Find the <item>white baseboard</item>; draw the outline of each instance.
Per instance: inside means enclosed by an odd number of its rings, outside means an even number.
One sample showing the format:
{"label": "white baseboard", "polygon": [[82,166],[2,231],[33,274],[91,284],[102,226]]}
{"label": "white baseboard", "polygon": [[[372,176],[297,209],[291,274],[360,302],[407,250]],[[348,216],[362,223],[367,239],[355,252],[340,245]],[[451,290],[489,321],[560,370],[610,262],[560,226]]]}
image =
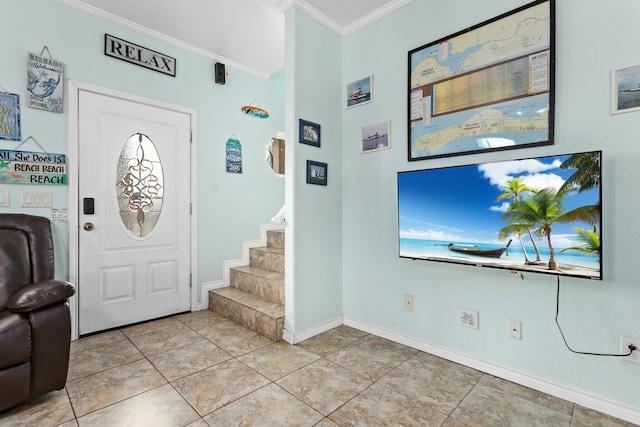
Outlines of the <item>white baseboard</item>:
{"label": "white baseboard", "polygon": [[195,307],[192,307],[192,311],[196,311],[208,308],[208,291],[214,289],[230,286],[230,272],[231,268],[239,267],[249,265],[250,261],[250,249],[256,247],[262,247],[267,245],[267,231],[283,230],[284,226],[280,224],[260,224],[260,240],[244,241],[243,243],[242,258],[234,260],[224,260],[222,270],[223,276],[222,280],[201,283],[201,297],[200,301],[196,302]]}
{"label": "white baseboard", "polygon": [[569,386],[508,367],[504,366],[463,353],[456,350],[410,336],[369,323],[345,316],[342,322],[346,325],[372,334],[443,358],[478,370],[495,376],[539,391],[615,417],[633,423],[640,424],[640,408],[633,407],[577,388]]}
{"label": "white baseboard", "polygon": [[338,317],[311,328],[307,329],[295,334],[285,329],[283,332],[283,340],[291,344],[296,344],[314,336],[332,329],[339,326],[343,324],[343,316]]}

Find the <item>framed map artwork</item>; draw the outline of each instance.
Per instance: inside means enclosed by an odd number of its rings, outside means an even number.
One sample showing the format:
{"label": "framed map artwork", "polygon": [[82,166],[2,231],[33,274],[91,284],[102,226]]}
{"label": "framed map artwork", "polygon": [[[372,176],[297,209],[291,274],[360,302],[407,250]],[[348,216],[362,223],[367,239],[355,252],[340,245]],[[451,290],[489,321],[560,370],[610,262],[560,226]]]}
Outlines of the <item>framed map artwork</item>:
{"label": "framed map artwork", "polygon": [[408,55],[408,160],[412,161],[474,153],[553,144],[554,81],[555,73],[555,0],[539,0],[472,27],[410,51]]}

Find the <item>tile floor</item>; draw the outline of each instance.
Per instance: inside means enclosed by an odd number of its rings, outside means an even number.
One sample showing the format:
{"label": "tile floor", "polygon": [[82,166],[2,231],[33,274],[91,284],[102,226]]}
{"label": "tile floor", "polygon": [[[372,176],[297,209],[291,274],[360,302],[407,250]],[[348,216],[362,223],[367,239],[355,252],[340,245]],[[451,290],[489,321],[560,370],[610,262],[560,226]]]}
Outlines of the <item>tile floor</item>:
{"label": "tile floor", "polygon": [[344,326],[333,329],[294,346],[282,342],[274,343],[210,311],[202,311],[163,319],[83,338],[72,343],[67,388],[40,397],[0,414],[0,426],[128,426],[186,426],[195,427],[218,426],[442,426],[446,427],[499,426],[600,427],[633,425],[605,415],[387,340]]}

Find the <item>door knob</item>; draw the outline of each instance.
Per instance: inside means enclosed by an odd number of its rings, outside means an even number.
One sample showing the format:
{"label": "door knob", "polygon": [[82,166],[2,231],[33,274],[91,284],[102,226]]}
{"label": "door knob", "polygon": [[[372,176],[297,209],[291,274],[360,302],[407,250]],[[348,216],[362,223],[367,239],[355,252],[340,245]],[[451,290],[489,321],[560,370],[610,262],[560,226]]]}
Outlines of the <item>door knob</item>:
{"label": "door knob", "polygon": [[83,226],[84,230],[88,231],[92,231],[94,228],[94,227],[93,223],[89,222],[85,222]]}

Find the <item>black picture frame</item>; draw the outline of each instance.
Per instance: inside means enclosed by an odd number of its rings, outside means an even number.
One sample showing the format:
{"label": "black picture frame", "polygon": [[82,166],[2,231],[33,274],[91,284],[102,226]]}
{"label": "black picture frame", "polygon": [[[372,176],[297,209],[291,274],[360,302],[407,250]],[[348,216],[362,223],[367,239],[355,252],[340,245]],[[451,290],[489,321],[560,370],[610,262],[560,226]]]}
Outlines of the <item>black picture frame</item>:
{"label": "black picture frame", "polygon": [[476,25],[414,49],[408,52],[408,83],[407,87],[408,113],[408,160],[411,161],[553,144],[555,85],[555,0],[538,0]]}
{"label": "black picture frame", "polygon": [[317,147],[321,147],[321,127],[320,125],[303,119],[299,119],[299,143],[300,143]]}
{"label": "black picture frame", "polygon": [[327,186],[328,174],[328,167],[327,163],[317,162],[318,161],[307,160],[306,179],[306,183],[309,184]]}

